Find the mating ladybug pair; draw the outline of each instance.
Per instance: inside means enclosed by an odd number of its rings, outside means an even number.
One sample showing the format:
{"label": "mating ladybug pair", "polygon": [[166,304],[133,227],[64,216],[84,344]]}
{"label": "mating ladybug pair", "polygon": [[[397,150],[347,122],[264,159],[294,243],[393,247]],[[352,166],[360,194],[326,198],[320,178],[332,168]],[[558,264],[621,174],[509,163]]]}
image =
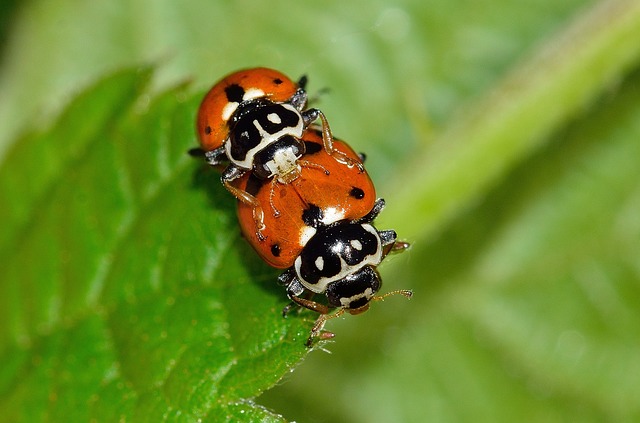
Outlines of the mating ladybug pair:
{"label": "mating ladybug pair", "polygon": [[[317,335],[327,339],[334,334],[321,332],[326,320],[345,313],[357,314],[367,310],[370,302],[397,293],[410,297],[411,291],[400,290],[381,296],[376,295],[382,284],[376,268],[388,253],[405,249],[409,244],[396,241],[396,233],[392,230],[379,231],[371,224],[384,207],[384,200],[376,199],[374,185],[363,167],[362,158],[345,143],[333,138],[327,119],[319,109],[307,108],[306,77],[296,83],[281,73],[267,68],[255,68],[232,73],[216,84],[206,95],[198,111],[197,128],[202,152],[207,162],[213,166],[226,165],[221,177],[223,185],[238,199],[238,216],[243,235],[262,258],[271,266],[285,270],[278,280],[285,286],[289,298],[296,304],[320,313],[307,342],[309,346]],[[327,304],[311,300],[313,294],[325,294]],[[338,308],[330,315],[331,308]]]}

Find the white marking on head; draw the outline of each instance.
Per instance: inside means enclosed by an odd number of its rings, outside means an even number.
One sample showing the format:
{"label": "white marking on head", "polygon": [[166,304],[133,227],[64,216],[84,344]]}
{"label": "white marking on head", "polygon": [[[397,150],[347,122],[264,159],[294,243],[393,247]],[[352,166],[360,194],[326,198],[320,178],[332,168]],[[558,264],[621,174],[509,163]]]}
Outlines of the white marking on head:
{"label": "white marking on head", "polygon": [[374,294],[372,289],[368,286],[363,293],[357,294],[347,298],[340,298],[340,302],[343,307],[348,307],[351,303],[356,301],[361,298],[371,299],[372,298]]}
{"label": "white marking on head", "polygon": [[[298,158],[293,152],[291,148],[286,148],[276,152],[273,157],[273,159],[265,164],[271,173],[271,175],[281,176],[287,175],[299,169],[299,166],[297,162]],[[292,181],[288,179],[284,180],[278,177],[278,181],[282,183],[288,183]],[[299,170],[297,174],[300,174]]]}

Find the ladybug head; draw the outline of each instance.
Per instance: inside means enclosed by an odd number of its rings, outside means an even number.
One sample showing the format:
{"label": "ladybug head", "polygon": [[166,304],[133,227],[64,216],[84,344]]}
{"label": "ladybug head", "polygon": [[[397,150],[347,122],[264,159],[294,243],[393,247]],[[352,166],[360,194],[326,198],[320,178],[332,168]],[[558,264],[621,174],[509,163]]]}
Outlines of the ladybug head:
{"label": "ladybug head", "polygon": [[327,288],[326,295],[330,305],[334,307],[340,307],[345,309],[351,314],[359,314],[368,310],[370,301],[374,298],[381,286],[381,279],[379,273],[370,266],[366,266],[358,271],[330,284]]}

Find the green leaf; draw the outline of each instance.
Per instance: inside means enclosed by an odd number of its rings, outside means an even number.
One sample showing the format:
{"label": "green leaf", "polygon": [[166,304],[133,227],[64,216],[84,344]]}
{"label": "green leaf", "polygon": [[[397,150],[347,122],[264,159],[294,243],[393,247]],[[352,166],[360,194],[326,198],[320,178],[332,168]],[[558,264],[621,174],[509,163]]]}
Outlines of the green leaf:
{"label": "green leaf", "polygon": [[280,312],[287,299],[275,282],[277,274],[254,260],[240,237],[233,210],[235,204],[219,183],[219,175],[185,154],[194,145],[193,126],[195,112],[201,95],[187,96],[182,88],[169,90],[150,100],[143,92],[150,73],[145,69],[121,72],[98,83],[73,101],[53,127],[25,137],[9,152],[0,171],[1,218],[7,225],[0,242],[3,266],[0,270],[0,350],[2,362],[0,413],[11,421],[176,420],[240,421],[237,417],[283,419],[252,403],[252,399],[274,384],[308,352],[304,346],[310,322],[301,316],[283,319]]}

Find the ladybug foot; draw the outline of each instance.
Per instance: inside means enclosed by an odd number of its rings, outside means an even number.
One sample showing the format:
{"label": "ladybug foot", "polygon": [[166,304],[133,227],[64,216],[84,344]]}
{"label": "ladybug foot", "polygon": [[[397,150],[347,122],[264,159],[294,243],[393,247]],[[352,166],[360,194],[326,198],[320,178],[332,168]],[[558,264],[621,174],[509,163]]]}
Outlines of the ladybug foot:
{"label": "ladybug foot", "polygon": [[321,314],[317,319],[313,326],[311,330],[310,335],[305,344],[308,347],[312,346],[314,339],[322,340],[326,340],[331,339],[336,335],[331,332],[323,330],[326,322],[331,319],[341,316],[345,312],[345,308],[341,308],[334,312],[330,314],[326,313]]}
{"label": "ladybug foot", "polygon": [[[264,214],[263,214],[261,209],[260,208],[260,213],[256,216],[254,213],[254,219],[256,230],[256,236],[260,242],[265,241],[266,237],[263,233],[263,232],[266,228],[266,226],[264,222]],[[254,211],[255,213],[255,208]]]}
{"label": "ladybug foot", "polygon": [[306,347],[312,347],[314,343],[314,340],[323,341],[332,339],[336,336],[333,332],[321,330],[317,333],[312,332],[307,340],[305,344]]}
{"label": "ladybug foot", "polygon": [[290,303],[282,309],[282,314],[283,318],[287,318],[287,317],[291,311],[293,309],[297,307],[299,308],[300,307],[296,304],[292,302],[293,303]]}
{"label": "ladybug foot", "polygon": [[363,164],[359,161],[346,156],[345,154],[339,151],[334,150],[332,155],[338,162],[343,164],[350,168],[357,167],[360,173],[364,172],[364,168]]}

